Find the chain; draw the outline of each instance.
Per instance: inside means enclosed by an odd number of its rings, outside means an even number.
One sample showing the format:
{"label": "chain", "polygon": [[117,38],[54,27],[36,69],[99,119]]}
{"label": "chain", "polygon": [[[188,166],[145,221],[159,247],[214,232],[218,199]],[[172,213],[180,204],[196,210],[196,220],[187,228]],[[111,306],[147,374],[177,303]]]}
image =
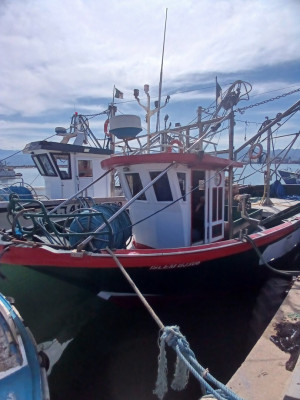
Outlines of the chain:
{"label": "chain", "polygon": [[280,99],[280,98],[285,97],[289,95],[293,94],[300,91],[300,88],[299,88],[292,91],[291,92],[276,96],[276,97],[271,98],[267,100],[262,101],[252,105],[241,108],[236,109],[235,112],[237,111],[242,114],[246,111],[245,110],[268,103],[269,102]]}

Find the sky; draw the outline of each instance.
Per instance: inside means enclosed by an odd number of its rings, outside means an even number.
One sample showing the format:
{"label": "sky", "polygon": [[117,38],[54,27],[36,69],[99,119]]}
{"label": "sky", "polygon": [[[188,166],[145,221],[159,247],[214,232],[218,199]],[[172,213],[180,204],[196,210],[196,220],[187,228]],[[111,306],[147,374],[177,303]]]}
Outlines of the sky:
{"label": "sky", "polygon": [[[161,112],[161,119],[167,114],[173,127],[178,121],[182,126],[195,120],[198,107],[208,108],[215,104],[215,81],[217,77],[223,91],[236,80],[248,81],[252,87],[249,100],[240,102],[237,107],[251,106],[242,114],[236,113],[235,138],[238,146],[255,134],[266,117],[273,118],[297,102],[300,97],[300,0],[125,0],[0,0],[0,149],[20,150],[29,142],[50,138],[58,141],[54,131],[57,126],[68,128],[73,113],[92,114],[105,111],[112,100],[114,86],[123,92],[123,100],[115,99],[119,114],[140,114],[144,125],[144,110],[135,102],[132,89],[139,88],[141,102],[145,104],[146,98],[143,91],[144,84],[150,84],[151,102],[157,100],[161,67],[165,19],[167,15],[162,82],[162,101],[170,94],[170,102]],[[299,132],[300,113],[298,112],[282,126],[282,135]],[[90,121],[90,126],[97,137],[102,137],[105,118],[103,115]],[[282,147],[290,136],[278,140],[276,146]],[[253,106],[261,102],[265,102],[261,107]],[[299,148],[299,139],[294,146]],[[155,119],[151,126],[155,129]]]}

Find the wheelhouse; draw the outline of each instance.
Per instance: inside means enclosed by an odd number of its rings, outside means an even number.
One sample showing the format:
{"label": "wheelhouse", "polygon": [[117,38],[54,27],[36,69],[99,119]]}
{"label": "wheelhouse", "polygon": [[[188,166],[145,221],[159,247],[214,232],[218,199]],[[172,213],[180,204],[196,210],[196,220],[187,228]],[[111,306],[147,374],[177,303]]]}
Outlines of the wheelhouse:
{"label": "wheelhouse", "polygon": [[[182,247],[194,244],[215,242],[224,238],[225,222],[225,192],[226,188],[225,174],[227,167],[233,163],[227,160],[200,152],[199,154],[169,153],[122,156],[114,156],[101,162],[103,169],[116,168],[125,197],[129,200],[137,196],[135,202],[128,207],[133,227],[134,243],[137,248],[157,248]],[[243,165],[234,161],[234,167]],[[154,181],[160,175],[159,179]]]}
{"label": "wheelhouse", "polygon": [[[27,144],[23,152],[30,153],[35,165],[45,181],[45,192],[47,197],[53,199],[61,199],[69,197],[86,187],[105,172],[101,167],[101,161],[110,156],[112,151],[107,149],[52,142],[40,141]],[[111,175],[107,176],[86,189],[82,195],[92,197],[108,197],[112,195],[111,190]]]}

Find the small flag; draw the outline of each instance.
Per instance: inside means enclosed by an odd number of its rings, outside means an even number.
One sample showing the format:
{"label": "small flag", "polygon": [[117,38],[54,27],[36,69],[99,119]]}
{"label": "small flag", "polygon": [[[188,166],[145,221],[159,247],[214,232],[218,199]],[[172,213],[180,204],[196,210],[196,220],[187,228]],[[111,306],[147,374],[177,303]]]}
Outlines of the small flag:
{"label": "small flag", "polygon": [[217,77],[216,80],[216,104],[217,106],[221,104],[222,98],[222,89],[218,82],[217,81]]}
{"label": "small flag", "polygon": [[123,99],[123,92],[122,92],[116,88],[115,89],[115,98]]}

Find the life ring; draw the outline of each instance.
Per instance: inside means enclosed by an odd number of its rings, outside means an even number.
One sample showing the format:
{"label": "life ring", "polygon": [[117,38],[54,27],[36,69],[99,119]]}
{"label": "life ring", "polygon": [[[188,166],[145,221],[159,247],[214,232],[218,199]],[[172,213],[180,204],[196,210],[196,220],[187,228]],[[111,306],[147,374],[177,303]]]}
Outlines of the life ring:
{"label": "life ring", "polygon": [[[260,143],[256,143],[254,144],[250,147],[249,154],[249,158],[251,159],[255,159],[259,158],[262,154],[263,150],[262,144]],[[254,153],[254,151],[257,146],[258,148],[258,152],[256,153]]]}
{"label": "life ring", "polygon": [[170,153],[172,152],[172,148],[174,145],[178,145],[179,149],[179,152],[182,153],[183,153],[183,148],[184,148],[183,144],[180,140],[174,139],[176,140],[173,140],[169,143],[167,147],[166,152]]}
{"label": "life ring", "polygon": [[104,124],[104,132],[106,136],[111,137],[111,133],[109,131],[108,127],[109,123],[109,119],[107,119]]}

